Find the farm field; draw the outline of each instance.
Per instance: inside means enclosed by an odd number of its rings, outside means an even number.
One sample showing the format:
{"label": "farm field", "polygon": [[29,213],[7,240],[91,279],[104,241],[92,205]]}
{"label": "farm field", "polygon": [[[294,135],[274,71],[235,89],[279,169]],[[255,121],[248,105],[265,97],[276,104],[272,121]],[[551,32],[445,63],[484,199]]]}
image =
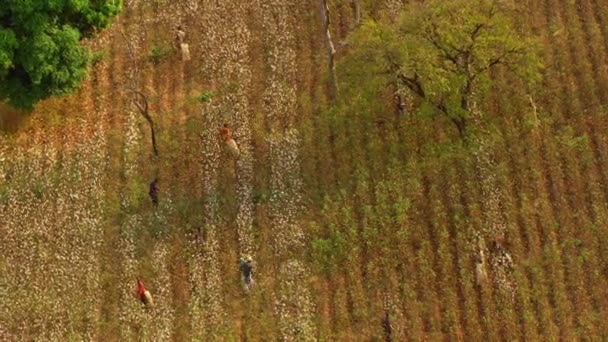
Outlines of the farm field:
{"label": "farm field", "polygon": [[[124,9],[111,26],[86,43],[94,52],[94,65],[75,95],[45,100],[23,118],[2,106],[0,145],[0,341],[393,341],[604,340],[608,330],[608,58],[608,2],[600,0],[540,0],[510,1],[517,28],[538,37],[544,66],[538,91],[520,97],[523,85],[503,68],[493,70],[488,103],[483,106],[494,123],[473,142],[463,144],[448,121],[418,116],[415,108],[396,114],[389,95],[379,89],[376,100],[353,96],[348,105],[332,107],[320,1],[125,0]],[[355,94],[348,82],[350,34],[357,30],[356,8],[351,0],[330,0],[331,31],[337,51],[339,97]],[[152,154],[149,125],[140,115],[128,87],[145,92],[155,124],[159,156]],[[402,5],[400,0],[361,1],[363,19],[391,16]],[[247,254],[254,260],[255,286],[247,295],[242,289],[238,260]],[[229,123],[241,154],[233,159],[223,147],[217,128]],[[192,59],[184,62],[174,45],[176,25],[183,25]],[[478,287],[475,271],[480,242],[487,257],[488,282]],[[135,296],[137,279],[143,279],[154,298],[154,306],[145,309]],[[492,247],[495,236],[504,235],[513,265],[507,268]],[[154,207],[148,196],[149,183],[158,178],[159,205]]]}

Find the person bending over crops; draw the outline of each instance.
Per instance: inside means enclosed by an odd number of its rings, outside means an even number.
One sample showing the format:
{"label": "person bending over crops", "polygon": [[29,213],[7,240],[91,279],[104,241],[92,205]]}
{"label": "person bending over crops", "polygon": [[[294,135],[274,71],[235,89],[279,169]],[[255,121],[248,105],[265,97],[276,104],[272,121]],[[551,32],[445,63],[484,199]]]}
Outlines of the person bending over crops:
{"label": "person bending over crops", "polygon": [[142,280],[138,280],[137,283],[137,293],[138,297],[143,304],[148,307],[152,306],[153,303],[151,294],[147,289],[146,291],[144,284]]}
{"label": "person bending over crops", "polygon": [[484,249],[485,251],[485,246],[483,240],[480,238],[478,238],[478,249],[477,253],[475,257],[475,277],[477,286],[482,286],[486,282],[488,278],[486,270],[486,259]]}
{"label": "person bending over crops", "polygon": [[220,133],[224,140],[225,145],[228,150],[234,157],[238,157],[239,153],[239,150],[237,145],[235,141],[232,137],[232,131],[229,129],[227,124],[224,124],[222,128],[220,128]]}
{"label": "person bending over crops", "polygon": [[511,256],[509,252],[508,251],[504,235],[500,234],[495,237],[495,250],[499,257],[500,263],[509,268],[513,268],[513,261]]}
{"label": "person bending over crops", "polygon": [[158,205],[158,188],[157,183],[158,185],[158,179],[156,178],[150,183],[149,188],[149,195],[155,207],[156,206]]}
{"label": "person bending over crops", "polygon": [[250,256],[246,256],[240,260],[239,270],[241,271],[243,287],[246,293],[252,288],[254,282],[253,279],[253,268],[252,261]]}
{"label": "person bending over crops", "polygon": [[221,128],[220,129],[220,133],[224,139],[226,141],[232,139],[232,131],[228,128],[228,124],[224,123],[223,127]]}
{"label": "person bending over crops", "polygon": [[185,41],[186,34],[182,26],[178,25],[176,29],[176,36],[177,44],[179,48],[182,53],[182,60],[184,61],[188,61],[192,58],[190,56],[189,45]]}

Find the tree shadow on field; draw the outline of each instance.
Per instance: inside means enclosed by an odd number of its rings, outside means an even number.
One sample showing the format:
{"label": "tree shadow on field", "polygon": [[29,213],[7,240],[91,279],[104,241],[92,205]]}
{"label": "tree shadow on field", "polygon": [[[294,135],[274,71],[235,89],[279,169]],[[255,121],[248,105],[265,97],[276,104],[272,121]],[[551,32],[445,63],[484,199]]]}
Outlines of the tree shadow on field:
{"label": "tree shadow on field", "polygon": [[11,134],[17,132],[19,128],[23,126],[25,122],[27,122],[30,112],[26,110],[22,110],[13,108],[6,104],[0,102],[0,133],[9,133]]}

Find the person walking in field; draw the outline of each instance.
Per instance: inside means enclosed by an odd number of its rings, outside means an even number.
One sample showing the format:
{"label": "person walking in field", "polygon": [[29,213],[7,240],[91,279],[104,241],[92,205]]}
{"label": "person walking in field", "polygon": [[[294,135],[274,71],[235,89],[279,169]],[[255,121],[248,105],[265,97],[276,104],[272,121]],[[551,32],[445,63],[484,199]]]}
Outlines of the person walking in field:
{"label": "person walking in field", "polygon": [[488,278],[486,270],[486,259],[484,250],[485,248],[483,241],[480,237],[478,243],[478,250],[475,259],[475,276],[476,284],[479,288],[486,283]]}
{"label": "person walking in field", "polygon": [[190,55],[189,46],[186,42],[185,44],[185,38],[186,34],[181,25],[177,26],[176,34],[176,38],[178,45],[180,52],[181,50],[182,56],[182,60],[184,61],[188,61],[191,59]]}
{"label": "person walking in field", "polygon": [[227,124],[224,124],[222,128],[220,128],[220,133],[228,150],[233,157],[238,157],[240,153],[239,149],[235,141],[232,137],[232,131],[229,129]]}
{"label": "person walking in field", "polygon": [[385,314],[382,320],[381,319],[381,323],[383,330],[384,336],[384,341],[387,342],[392,342],[393,340],[393,332],[392,323],[390,317],[390,313],[388,309],[385,309]]}
{"label": "person walking in field", "polygon": [[153,204],[155,207],[158,206],[158,178],[156,178],[150,183],[149,188],[149,195],[151,199]]}
{"label": "person walking in field", "polygon": [[248,293],[252,288],[254,283],[253,276],[253,269],[252,260],[250,256],[246,256],[243,258],[241,258],[239,267],[241,274],[242,281],[245,292]]}

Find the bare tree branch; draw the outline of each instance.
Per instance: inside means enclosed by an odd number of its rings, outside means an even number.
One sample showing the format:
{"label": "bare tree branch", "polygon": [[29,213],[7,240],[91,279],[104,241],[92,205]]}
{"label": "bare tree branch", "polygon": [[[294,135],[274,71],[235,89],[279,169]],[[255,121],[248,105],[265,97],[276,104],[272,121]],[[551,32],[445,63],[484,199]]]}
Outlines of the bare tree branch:
{"label": "bare tree branch", "polygon": [[326,41],[327,50],[328,54],[328,65],[331,81],[332,92],[332,96],[337,96],[338,91],[337,78],[335,68],[335,58],[336,50],[334,45],[332,39],[330,31],[330,11],[328,3],[328,0],[322,0],[322,6],[323,22]]}
{"label": "bare tree branch", "polygon": [[361,21],[361,0],[353,0],[353,3],[355,11],[355,25],[358,26],[360,25]]}
{"label": "bare tree branch", "polygon": [[407,77],[407,76],[403,74],[399,74],[398,77],[402,82],[405,85],[412,91],[421,98],[426,99],[426,94],[419,80],[419,78],[417,74],[414,75],[414,77]]}
{"label": "bare tree branch", "polygon": [[440,37],[436,30],[437,30],[436,25],[432,24],[431,29],[426,31],[426,34],[422,35],[422,37],[434,46],[439,52],[444,59],[452,63],[454,67],[458,69],[460,66],[458,59],[458,56],[464,52],[453,45],[442,42]]}
{"label": "bare tree branch", "polygon": [[493,67],[497,65],[504,64],[506,59],[510,56],[518,54],[523,52],[523,48],[513,48],[506,51],[500,55],[494,58],[490,59],[490,61],[484,66],[475,71],[471,76],[471,80],[475,80],[479,75]]}
{"label": "bare tree branch", "polygon": [[158,151],[156,143],[154,123],[152,118],[149,114],[149,109],[147,97],[144,93],[138,90],[132,88],[126,87],[125,89],[131,92],[135,95],[134,104],[138,108],[141,115],[145,118],[149,125],[151,133],[152,146],[155,156],[158,156]]}
{"label": "bare tree branch", "polygon": [[129,76],[129,80],[128,85],[124,87],[124,89],[134,94],[133,102],[138,109],[140,113],[148,123],[150,128],[151,134],[152,147],[154,155],[159,156],[156,141],[154,123],[152,118],[149,113],[149,108],[147,96],[141,91],[136,89],[136,78],[139,74],[139,69],[137,63],[137,58],[133,47],[126,34],[121,29],[121,35],[127,45],[127,49],[129,56],[129,58],[133,65],[132,70]]}
{"label": "bare tree branch", "polygon": [[466,50],[469,51],[472,49],[477,39],[482,32],[482,29],[485,28],[485,24],[481,23],[475,25],[470,35],[471,42],[467,48]]}

